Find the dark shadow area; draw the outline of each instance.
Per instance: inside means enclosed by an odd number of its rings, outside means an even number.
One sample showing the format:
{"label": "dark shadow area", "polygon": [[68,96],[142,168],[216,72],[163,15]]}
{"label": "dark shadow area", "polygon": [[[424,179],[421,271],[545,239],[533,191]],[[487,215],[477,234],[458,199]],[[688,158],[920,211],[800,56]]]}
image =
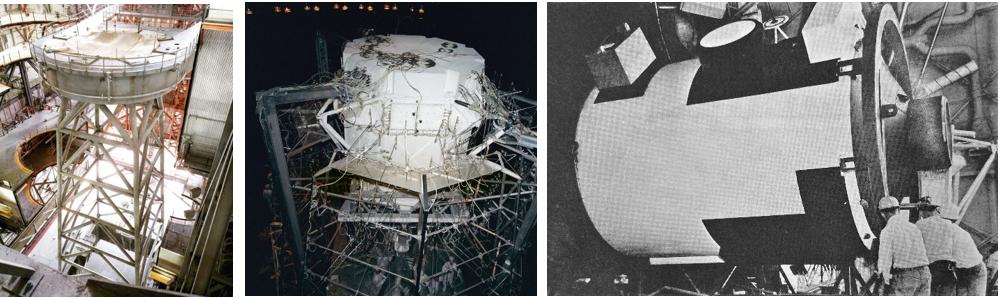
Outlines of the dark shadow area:
{"label": "dark shadow area", "polygon": [[595,101],[596,104],[601,103],[632,98],[640,97],[644,95],[653,76],[663,67],[670,62],[665,59],[656,60],[630,85],[620,87],[601,89]]}
{"label": "dark shadow area", "polygon": [[[803,214],[702,220],[708,232],[721,247],[720,257],[732,263],[745,264],[844,264],[858,256],[865,256],[868,250],[860,241],[854,223],[846,188],[840,168],[831,168],[811,169],[797,171],[797,178],[805,213]],[[736,199],[737,200],[757,200],[753,198]],[[869,234],[871,240],[877,237]]]}
{"label": "dark shadow area", "polygon": [[[651,16],[650,23],[634,23],[636,13],[643,10],[642,4],[624,3],[549,3],[547,7],[548,38],[547,111],[548,181],[547,206],[547,295],[618,295],[611,284],[616,275],[627,273],[639,274],[642,269],[649,268],[647,259],[626,256],[613,249],[600,235],[589,218],[580,197],[574,165],[576,160],[575,145],[577,122],[586,98],[596,84],[585,61],[585,55],[595,50],[605,37],[615,31],[615,27],[626,21],[649,32],[646,28],[656,20]],[[600,101],[612,101],[642,95],[653,75],[663,63],[656,62],[634,85],[600,94]],[[590,278],[595,284],[582,284],[573,282],[580,278]]]}

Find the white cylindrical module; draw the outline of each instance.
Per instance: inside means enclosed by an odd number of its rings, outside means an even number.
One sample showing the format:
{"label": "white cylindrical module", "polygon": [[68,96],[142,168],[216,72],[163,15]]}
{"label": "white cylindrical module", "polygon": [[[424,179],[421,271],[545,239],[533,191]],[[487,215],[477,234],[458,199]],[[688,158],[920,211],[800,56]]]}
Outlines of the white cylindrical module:
{"label": "white cylindrical module", "polygon": [[[350,41],[345,47],[342,64],[343,72],[334,82],[346,92],[344,96],[329,100],[318,113],[321,125],[330,137],[351,156],[331,164],[314,175],[321,175],[332,169],[339,169],[378,181],[414,191],[421,190],[420,177],[427,174],[429,189],[436,190],[503,169],[470,150],[472,137],[481,126],[487,126],[489,132],[501,132],[494,120],[506,115],[499,102],[500,94],[484,74],[484,58],[472,48],[443,39],[409,35],[375,35]],[[341,116],[343,137],[328,121],[337,114]]]}
{"label": "white cylindrical module", "polygon": [[[184,76],[192,70],[201,25],[196,14],[190,19],[191,26],[180,28],[109,22],[104,22],[100,17],[92,17],[50,36],[40,38],[31,44],[32,55],[41,67],[47,81],[59,94],[80,101],[99,104],[128,104],[141,102],[156,98],[174,89]],[[122,13],[117,5],[105,9],[95,15],[116,15]]]}

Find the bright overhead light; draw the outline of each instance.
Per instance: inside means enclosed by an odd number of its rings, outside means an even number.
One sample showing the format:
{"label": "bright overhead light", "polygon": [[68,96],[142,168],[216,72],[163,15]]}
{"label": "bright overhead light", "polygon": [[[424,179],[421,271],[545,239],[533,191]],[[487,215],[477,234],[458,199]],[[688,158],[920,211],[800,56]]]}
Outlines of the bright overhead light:
{"label": "bright overhead light", "polygon": [[398,8],[396,4],[394,4],[392,8],[392,10],[396,11],[397,9],[398,11]]}

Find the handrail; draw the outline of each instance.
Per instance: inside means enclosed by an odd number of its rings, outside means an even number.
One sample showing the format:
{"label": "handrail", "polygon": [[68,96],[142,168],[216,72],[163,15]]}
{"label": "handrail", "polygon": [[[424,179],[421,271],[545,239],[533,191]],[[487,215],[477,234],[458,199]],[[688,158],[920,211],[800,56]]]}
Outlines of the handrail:
{"label": "handrail", "polygon": [[[109,4],[102,4],[98,5],[84,5],[85,9],[80,10],[81,5],[78,5],[78,12],[71,15],[62,16],[58,13],[42,13],[34,12],[26,16],[20,12],[17,13],[0,16],[0,27],[15,25],[19,25],[23,23],[59,22],[65,22],[85,18],[91,16],[95,11],[99,11],[109,6]],[[7,23],[3,22],[4,19],[9,20]]]}
{"label": "handrail", "polygon": [[36,23],[56,21],[60,18],[52,13],[32,13],[29,17],[19,13],[17,14],[11,14],[3,16],[0,16],[0,27],[16,25],[27,23]]}
{"label": "handrail", "polygon": [[[194,55],[197,42],[197,38],[192,38],[187,44],[183,45],[176,43],[169,45],[172,41],[166,40],[159,41],[161,46],[167,43],[167,47],[158,47],[152,54],[136,57],[103,57],[78,53],[62,52],[53,52],[42,43],[36,42],[32,44],[31,53],[49,68],[88,72],[114,75],[129,73],[152,73],[176,69]],[[184,10],[188,6],[170,5],[171,19],[165,19],[166,14],[157,14],[157,12],[166,12],[166,6],[148,5],[139,6],[120,4],[104,8],[100,11],[101,21],[106,30],[113,24],[118,24],[119,17],[131,13],[141,13],[132,17],[155,19],[157,25],[169,25],[171,21],[191,21],[194,27],[201,18],[201,11],[203,7],[195,6],[188,10]],[[134,21],[139,28],[164,30],[167,28],[147,25],[140,19],[128,19],[130,23]],[[170,29],[186,30],[192,27]],[[67,29],[58,31],[55,36]]]}
{"label": "handrail", "polygon": [[[108,4],[101,4],[92,6],[88,5],[83,9],[74,14],[65,16],[61,16],[57,13],[41,14],[47,17],[41,20],[37,17],[41,13],[31,13],[29,17],[36,23],[43,22],[48,22],[49,24],[43,26],[43,30],[32,30],[27,41],[15,42],[11,41],[11,46],[4,48],[4,45],[0,44],[0,52],[18,47],[24,47],[24,50],[28,50],[27,45],[38,39],[50,34],[45,34],[44,27],[55,24],[57,29],[53,32],[58,32],[64,29],[69,25],[77,22],[92,15],[94,11],[98,11],[109,6]],[[23,55],[13,56],[14,53],[19,53],[22,51],[15,51],[0,57],[0,65],[7,65],[9,63],[31,58],[30,51],[26,57]],[[0,17],[0,27],[4,27],[2,20],[5,17],[12,20],[14,15],[23,19],[24,15],[18,13]],[[18,28],[10,27],[3,30],[21,30]],[[21,23],[10,23],[9,25],[16,25]],[[54,15],[54,19],[47,18]]]}
{"label": "handrail", "polygon": [[161,72],[165,70],[175,69],[192,57],[196,49],[197,39],[192,39],[184,47],[178,46],[176,52],[154,52],[147,56],[118,58],[94,56],[85,54],[62,52],[54,52],[39,43],[33,43],[31,51],[35,57],[47,66],[59,70],[65,70],[80,71],[113,75],[138,72],[145,73]]}
{"label": "handrail", "polygon": [[27,59],[31,59],[33,57],[28,50],[27,43],[20,43],[22,44],[12,46],[7,50],[16,48],[21,47],[22,49],[15,51],[11,51],[1,56],[0,57],[0,66],[5,66],[11,63]]}

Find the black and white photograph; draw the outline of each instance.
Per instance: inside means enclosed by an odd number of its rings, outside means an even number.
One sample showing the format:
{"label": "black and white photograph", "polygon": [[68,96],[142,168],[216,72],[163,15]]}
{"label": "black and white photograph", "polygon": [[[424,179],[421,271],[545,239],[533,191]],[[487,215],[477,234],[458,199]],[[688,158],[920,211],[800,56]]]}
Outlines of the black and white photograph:
{"label": "black and white photograph", "polygon": [[682,3],[547,3],[547,23],[547,295],[997,295],[998,186],[997,177],[998,4],[977,2],[865,3],[686,2]]}
{"label": "black and white photograph", "polygon": [[246,5],[246,125],[247,151],[246,294],[252,296],[445,295],[536,295],[537,218],[536,167],[538,124],[536,113],[536,3],[355,3],[252,3]]}

